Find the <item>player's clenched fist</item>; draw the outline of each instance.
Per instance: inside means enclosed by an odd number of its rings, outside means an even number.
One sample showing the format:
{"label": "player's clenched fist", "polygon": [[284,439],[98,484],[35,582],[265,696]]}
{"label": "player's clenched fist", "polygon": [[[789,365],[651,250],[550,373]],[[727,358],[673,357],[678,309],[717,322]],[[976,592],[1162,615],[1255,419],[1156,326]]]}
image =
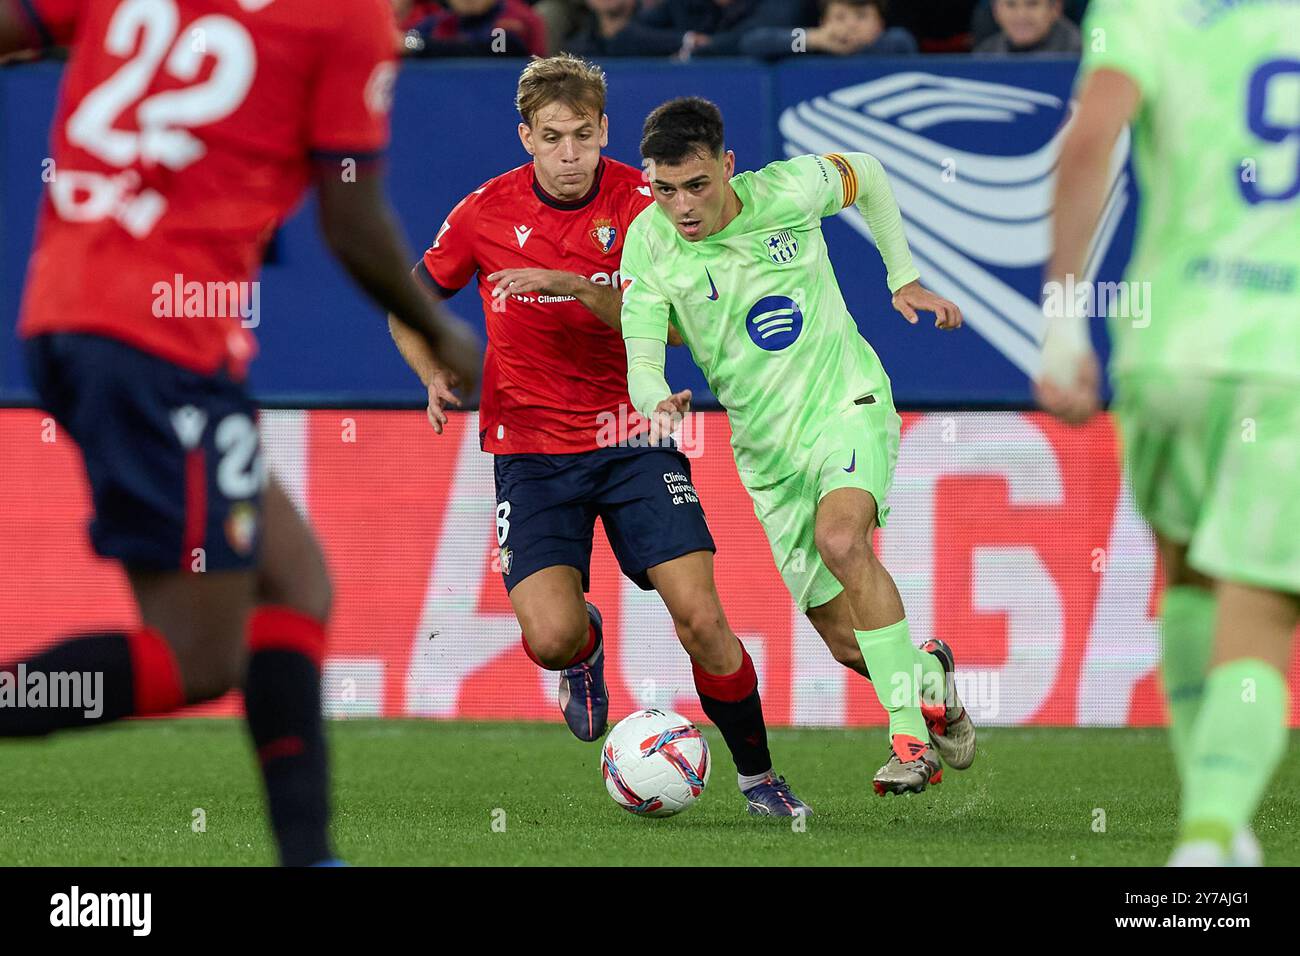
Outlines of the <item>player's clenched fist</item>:
{"label": "player's clenched fist", "polygon": [[676,430],[686,413],[690,412],[692,393],[687,389],[664,398],[655,408],[650,419],[649,437],[651,444],[659,444]]}
{"label": "player's clenched fist", "polygon": [[[1095,353],[1089,348],[1074,359],[1072,364],[1064,367],[1070,371],[1042,375],[1034,384],[1034,393],[1039,406],[1054,416],[1071,425],[1085,424],[1101,407],[1100,389],[1101,373]],[[1064,382],[1056,382],[1056,375],[1060,375]]]}

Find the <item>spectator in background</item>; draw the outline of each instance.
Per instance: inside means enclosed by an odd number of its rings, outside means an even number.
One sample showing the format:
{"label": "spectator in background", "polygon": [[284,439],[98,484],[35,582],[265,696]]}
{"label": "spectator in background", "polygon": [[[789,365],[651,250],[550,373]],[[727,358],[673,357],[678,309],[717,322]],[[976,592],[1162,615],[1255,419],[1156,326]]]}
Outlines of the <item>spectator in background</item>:
{"label": "spectator in background", "polygon": [[[974,42],[976,46],[1000,31],[993,14],[991,0],[979,0],[979,4],[973,15],[971,28]],[[1064,0],[1064,14],[1076,25],[1081,25],[1086,12],[1088,0]]]}
{"label": "spectator in background", "polygon": [[631,22],[637,11],[638,0],[586,0],[588,14],[585,23],[561,47],[564,51],[586,57],[601,57],[620,54],[613,42]]}
{"label": "spectator in background", "polygon": [[[544,20],[548,41],[547,56],[567,50],[573,50],[571,44],[578,36],[587,34],[592,28],[592,18],[584,0],[534,0],[532,9]],[[635,12],[636,0],[631,5]]]}
{"label": "spectator in background", "polygon": [[625,27],[609,40],[609,52],[618,55],[671,56],[687,59],[694,55],[739,55],[741,38],[746,31],[758,27],[795,27],[802,21],[804,0],[662,0],[656,6],[642,11]]}
{"label": "spectator in background", "polygon": [[1081,53],[1081,35],[1077,26],[1063,16],[1063,0],[993,0],[992,13],[1001,31],[975,47],[975,53],[1002,54],[1053,53]]}
{"label": "spectator in background", "polygon": [[775,58],[801,53],[841,55],[904,55],[917,53],[917,42],[905,29],[886,25],[886,0],[822,0],[820,21],[809,29],[774,27],[756,28],[746,33],[740,44],[740,51],[747,55]]}
{"label": "spectator in background", "polygon": [[545,25],[539,16],[522,0],[445,0],[445,3],[415,2],[403,23],[405,50],[409,57],[467,57],[500,54],[520,56],[532,54],[544,55],[547,47]]}

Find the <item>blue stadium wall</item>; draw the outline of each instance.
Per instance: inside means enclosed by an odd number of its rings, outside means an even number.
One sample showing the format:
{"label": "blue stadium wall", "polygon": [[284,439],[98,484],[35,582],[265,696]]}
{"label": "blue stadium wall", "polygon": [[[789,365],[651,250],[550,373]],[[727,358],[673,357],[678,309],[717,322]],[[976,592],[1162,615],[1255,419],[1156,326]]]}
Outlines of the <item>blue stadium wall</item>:
{"label": "blue stadium wall", "polygon": [[[1034,316],[1046,246],[1054,138],[1064,122],[1077,63],[1072,58],[1009,62],[962,57],[924,57],[894,60],[807,60],[772,66],[737,60],[685,65],[625,60],[605,64],[609,78],[610,156],[637,165],[640,124],[648,111],[667,98],[694,93],[716,101],[726,117],[728,142],[742,170],[802,152],[862,148],[881,156],[895,185],[924,279],[965,308],[970,324],[956,335],[909,327],[891,311],[881,263],[851,211],[824,224],[833,262],[849,306],[891,374],[899,404],[906,407],[1015,406],[1029,402],[1028,377],[1036,357]],[[358,293],[328,256],[316,232],[311,199],[281,230],[262,276],[261,354],[254,366],[253,386],[261,400],[282,405],[376,405],[420,403],[423,395],[392,347],[381,317]],[[484,180],[526,160],[517,138],[513,98],[518,62],[407,63],[397,90],[388,187],[414,251],[423,250],[454,203]],[[13,331],[42,183],[40,177],[60,73],[56,63],[0,69],[0,399],[12,402],[31,398]],[[1131,176],[1121,173],[1114,187],[1097,279],[1117,279],[1130,252],[1136,198]],[[710,397],[688,355],[678,350],[670,359],[670,381]],[[477,294],[471,287],[451,301],[458,313],[482,327]],[[73,282],[78,263],[67,264]]]}

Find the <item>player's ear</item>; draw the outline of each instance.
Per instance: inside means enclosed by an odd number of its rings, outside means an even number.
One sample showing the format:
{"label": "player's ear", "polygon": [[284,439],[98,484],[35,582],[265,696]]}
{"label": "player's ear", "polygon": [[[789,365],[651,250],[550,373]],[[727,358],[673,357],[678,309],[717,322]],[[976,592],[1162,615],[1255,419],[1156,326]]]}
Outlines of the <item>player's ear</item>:
{"label": "player's ear", "polygon": [[518,123],[518,134],[524,149],[531,155],[535,155],[532,140],[532,131],[530,126],[523,122]]}
{"label": "player's ear", "polygon": [[723,163],[724,176],[728,180],[733,177],[735,170],[735,155],[733,150],[727,149],[724,154]]}
{"label": "player's ear", "polygon": [[602,149],[608,146],[608,118],[607,114],[602,114],[600,121],[600,135],[599,144]]}

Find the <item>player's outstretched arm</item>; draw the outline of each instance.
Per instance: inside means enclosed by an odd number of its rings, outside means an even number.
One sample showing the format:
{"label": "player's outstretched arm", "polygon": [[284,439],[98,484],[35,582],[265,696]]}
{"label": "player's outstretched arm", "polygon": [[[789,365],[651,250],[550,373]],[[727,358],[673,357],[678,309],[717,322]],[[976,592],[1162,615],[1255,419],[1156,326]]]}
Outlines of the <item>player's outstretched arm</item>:
{"label": "player's outstretched arm", "polygon": [[362,173],[352,182],[345,182],[334,173],[318,177],[321,228],[332,252],[373,300],[386,309],[392,316],[422,338],[437,363],[450,370],[465,388],[472,389],[480,373],[483,353],[478,339],[471,329],[420,290],[407,271],[410,255],[401,239],[392,214],[383,195],[381,178],[378,174]]}
{"label": "player's outstretched arm", "polygon": [[625,339],[625,347],[628,359],[628,392],[634,408],[646,417],[650,417],[659,403],[672,394],[665,377],[665,342],[659,339],[634,337]]}
{"label": "player's outstretched arm", "polygon": [[624,339],[628,358],[628,391],[634,407],[650,421],[649,440],[656,444],[674,431],[684,415],[690,411],[692,394],[688,389],[673,394],[665,378],[665,342],[658,339],[632,337]]}
{"label": "player's outstretched arm", "polygon": [[959,328],[962,323],[961,311],[954,303],[931,292],[922,286],[905,235],[901,214],[884,168],[877,158],[866,153],[843,153],[836,156],[850,167],[846,190],[867,222],[887,270],[887,282],[893,297],[893,306],[909,323],[917,324],[919,311],[935,313],[937,328],[947,330]]}
{"label": "player's outstretched arm", "polygon": [[504,269],[487,275],[487,280],[495,283],[492,293],[494,299],[505,299],[510,296],[537,293],[545,295],[570,296],[576,299],[603,322],[617,331],[621,329],[619,318],[622,300],[621,291],[612,286],[594,284],[579,274],[560,270],[521,267]]}
{"label": "player's outstretched arm", "polygon": [[672,309],[670,302],[658,287],[654,267],[654,255],[635,222],[625,241],[620,267],[622,271],[622,308],[620,323],[628,359],[628,393],[634,408],[650,421],[650,441],[657,442],[669,435],[690,407],[691,393],[687,390],[673,394],[665,378],[666,345],[671,329],[670,317]]}
{"label": "player's outstretched arm", "polygon": [[[427,415],[432,426],[437,434],[442,434],[447,421],[446,410],[448,406],[462,407],[463,403],[453,390],[459,385],[459,379],[451,370],[441,364],[423,337],[390,313],[388,320],[390,333],[402,357],[425,385],[428,395]],[[419,281],[418,266],[412,272],[412,277]]]}
{"label": "player's outstretched arm", "polygon": [[[1046,283],[1064,283],[1067,276],[1082,277],[1088,249],[1105,201],[1111,157],[1119,137],[1140,103],[1140,89],[1124,72],[1101,68],[1086,79],[1076,114],[1061,149],[1055,190],[1053,225],[1053,251],[1045,276]],[[1088,316],[1073,314],[1067,309],[1064,315],[1048,315],[1042,358],[1042,369],[1034,390],[1040,406],[1071,424],[1086,421],[1100,406],[1100,369],[1088,335]]]}
{"label": "player's outstretched arm", "polygon": [[[562,271],[533,268],[513,268],[498,271],[487,276],[488,281],[496,283],[492,293],[494,298],[501,299],[513,294],[526,294],[536,292],[549,295],[568,295],[573,297],[605,324],[621,335],[622,290],[616,286],[596,284],[581,275]],[[675,347],[684,343],[674,328],[669,327],[667,344]]]}

